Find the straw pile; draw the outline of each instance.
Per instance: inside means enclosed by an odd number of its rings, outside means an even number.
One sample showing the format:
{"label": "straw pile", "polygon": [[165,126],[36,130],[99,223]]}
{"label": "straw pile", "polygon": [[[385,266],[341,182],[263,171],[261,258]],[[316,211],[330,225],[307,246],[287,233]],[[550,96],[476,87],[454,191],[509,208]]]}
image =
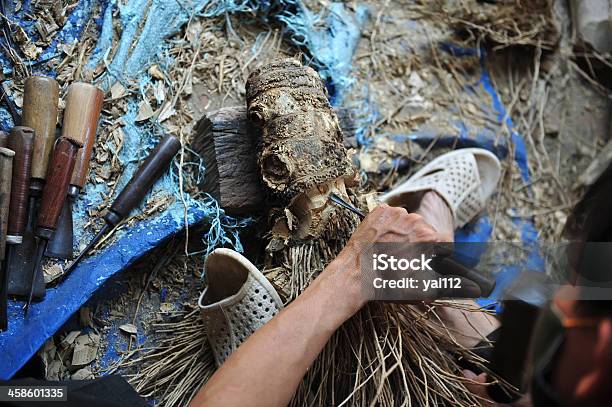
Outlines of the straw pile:
{"label": "straw pile", "polygon": [[468,41],[484,44],[488,43],[496,49],[518,46],[540,47],[547,50],[554,50],[559,40],[560,34],[553,15],[553,0],[532,0],[528,1],[518,0],[501,1],[490,4],[475,0],[462,0],[450,2],[445,0],[435,0],[431,2],[421,2],[424,11],[427,15],[438,18],[465,36]]}

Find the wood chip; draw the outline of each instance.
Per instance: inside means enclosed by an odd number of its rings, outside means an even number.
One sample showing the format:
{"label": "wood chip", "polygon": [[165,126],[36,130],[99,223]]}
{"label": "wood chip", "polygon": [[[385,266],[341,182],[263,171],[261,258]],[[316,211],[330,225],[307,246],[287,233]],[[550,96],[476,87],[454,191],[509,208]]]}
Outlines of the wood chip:
{"label": "wood chip", "polygon": [[74,380],[86,380],[95,378],[95,377],[90,367],[87,367],[80,369],[73,374],[72,373],[71,379]]}
{"label": "wood chip", "polygon": [[53,360],[46,369],[45,376],[47,380],[58,381],[62,379],[65,368],[62,362],[58,360]]}
{"label": "wood chip", "polygon": [[92,362],[96,357],[99,346],[100,336],[96,334],[91,333],[78,336],[75,341],[75,345],[72,360],[72,366],[84,366]]}
{"label": "wood chip", "polygon": [[137,327],[132,324],[124,324],[119,327],[120,330],[131,335],[136,335],[137,333]]}
{"label": "wood chip", "polygon": [[111,99],[114,100],[119,99],[125,96],[126,95],[126,91],[125,87],[120,83],[122,82],[116,81],[111,87]]}
{"label": "wood chip", "polygon": [[64,338],[60,343],[61,348],[67,348],[73,344],[78,336],[81,334],[81,331],[70,331]]}
{"label": "wood chip", "polygon": [[163,81],[157,81],[154,86],[154,96],[158,105],[162,104],[165,100],[165,90]]}
{"label": "wood chip", "polygon": [[171,101],[167,101],[163,106],[158,117],[158,122],[162,123],[164,121],[176,114],[176,110],[173,108],[172,103]]}
{"label": "wood chip", "polygon": [[43,271],[44,280],[46,284],[47,284],[53,281],[63,274],[63,269],[61,265],[59,264],[52,264],[49,266],[44,268]]}
{"label": "wood chip", "polygon": [[91,308],[87,307],[81,307],[79,310],[79,321],[81,326],[84,327],[93,327],[92,310]]}
{"label": "wood chip", "polygon": [[147,100],[143,100],[139,105],[139,109],[138,114],[136,118],[136,122],[140,122],[145,121],[152,117],[154,114],[154,112],[151,106]]}
{"label": "wood chip", "polygon": [[164,79],[164,75],[163,73],[158,66],[159,65],[154,65],[150,67],[148,71],[151,76],[156,79],[162,80]]}
{"label": "wood chip", "polygon": [[173,311],[174,309],[174,305],[170,303],[162,303],[160,306],[160,311],[163,313],[169,313]]}

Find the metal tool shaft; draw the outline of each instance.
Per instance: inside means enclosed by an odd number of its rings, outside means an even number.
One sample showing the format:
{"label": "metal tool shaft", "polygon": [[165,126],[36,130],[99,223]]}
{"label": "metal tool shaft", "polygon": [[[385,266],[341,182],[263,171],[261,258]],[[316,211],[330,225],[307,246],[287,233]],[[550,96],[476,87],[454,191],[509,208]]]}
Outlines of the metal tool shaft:
{"label": "metal tool shaft", "polygon": [[74,260],[66,270],[59,280],[60,282],[67,277],[80,262],[83,257],[87,255],[90,251],[102,238],[106,234],[110,228],[109,224],[105,223],[104,225],[98,232],[95,236],[81,252]]}
{"label": "metal tool shaft", "polygon": [[343,207],[358,215],[362,221],[366,216],[366,214],[347,202],[334,193],[331,193],[329,196],[330,200],[338,205]]}
{"label": "metal tool shaft", "polygon": [[33,268],[31,285],[32,289],[30,291],[29,295],[24,311],[24,316],[27,317],[29,308],[32,301],[33,296],[34,286],[36,279],[38,271],[41,267],[42,260],[46,247],[48,240],[41,238],[37,238],[36,244],[37,248],[36,256],[35,257],[36,261]]}

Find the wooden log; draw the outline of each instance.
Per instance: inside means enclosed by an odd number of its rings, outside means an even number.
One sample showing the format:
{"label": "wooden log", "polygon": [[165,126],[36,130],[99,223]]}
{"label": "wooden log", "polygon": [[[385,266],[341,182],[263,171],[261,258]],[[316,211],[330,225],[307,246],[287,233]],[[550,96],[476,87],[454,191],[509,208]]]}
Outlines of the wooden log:
{"label": "wooden log", "polygon": [[[209,112],[199,120],[195,128],[195,136],[191,146],[202,158],[206,169],[204,179],[199,186],[202,191],[207,193],[217,199],[221,207],[230,215],[238,215],[262,211],[266,209],[267,191],[262,182],[260,169],[257,163],[257,146],[261,137],[261,132],[248,121],[246,107],[242,106],[232,106]],[[347,109],[338,109],[337,114],[345,139],[345,145],[354,145],[354,112]]]}
{"label": "wooden log", "polygon": [[246,107],[241,106],[223,108],[207,113],[196,125],[196,134],[192,147],[203,158],[205,169],[205,175],[200,187],[204,191],[219,201],[220,206],[229,214],[241,214],[263,210],[266,192],[262,183],[257,162],[257,144],[260,133],[247,121]]}

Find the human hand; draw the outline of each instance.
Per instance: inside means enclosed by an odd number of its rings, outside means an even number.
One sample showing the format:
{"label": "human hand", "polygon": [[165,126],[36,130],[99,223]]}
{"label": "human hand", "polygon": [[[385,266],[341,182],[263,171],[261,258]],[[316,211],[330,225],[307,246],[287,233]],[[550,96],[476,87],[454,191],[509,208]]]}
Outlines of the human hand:
{"label": "human hand", "polygon": [[447,241],[447,237],[440,234],[419,215],[414,213],[409,213],[403,208],[393,207],[383,204],[371,211],[354,232],[346,246],[332,263],[326,268],[324,274],[339,274],[348,281],[342,287],[348,288],[348,292],[353,294],[355,304],[359,308],[373,298],[362,288],[361,259],[365,247],[375,242],[382,243],[431,243]]}

